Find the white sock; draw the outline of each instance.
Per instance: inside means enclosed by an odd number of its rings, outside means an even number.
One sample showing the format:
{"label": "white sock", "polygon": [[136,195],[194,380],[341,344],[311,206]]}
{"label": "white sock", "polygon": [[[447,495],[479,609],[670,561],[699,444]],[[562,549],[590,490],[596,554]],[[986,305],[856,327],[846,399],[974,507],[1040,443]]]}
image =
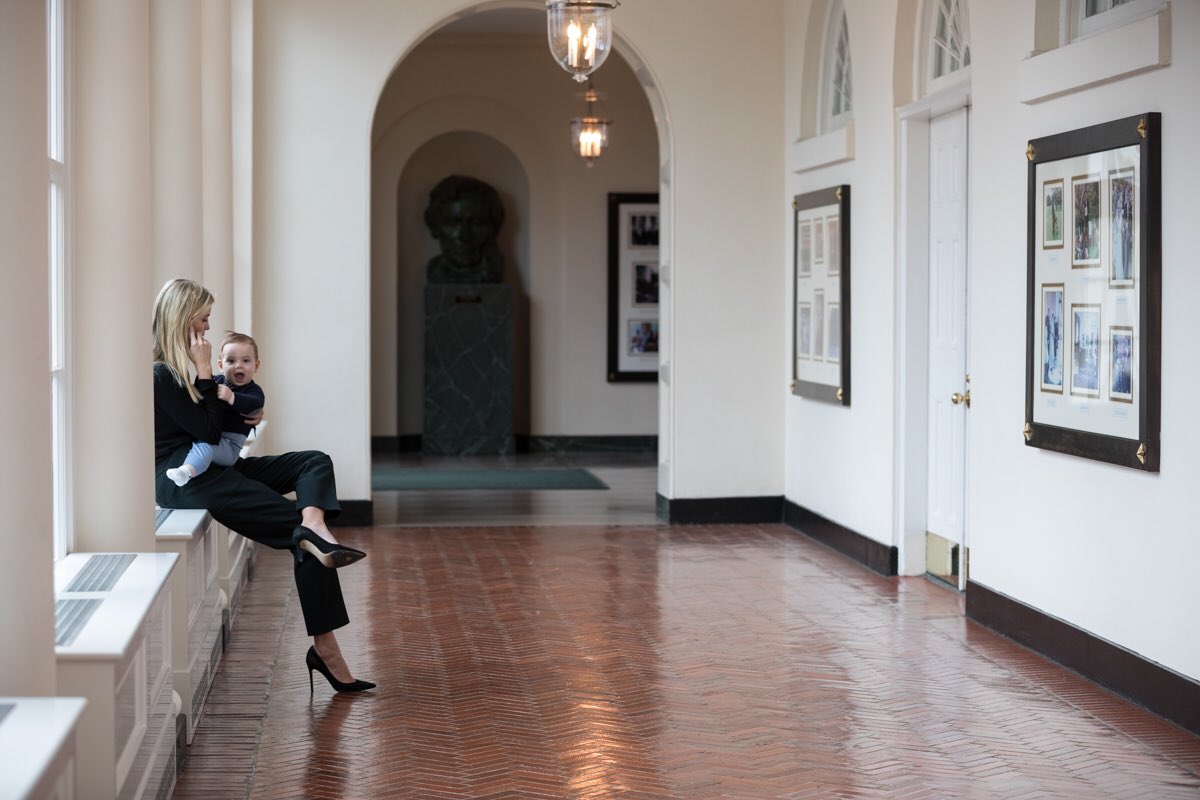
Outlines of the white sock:
{"label": "white sock", "polygon": [[176,485],[181,487],[187,484],[194,475],[189,465],[185,464],[179,467],[166,470],[166,476],[173,481]]}

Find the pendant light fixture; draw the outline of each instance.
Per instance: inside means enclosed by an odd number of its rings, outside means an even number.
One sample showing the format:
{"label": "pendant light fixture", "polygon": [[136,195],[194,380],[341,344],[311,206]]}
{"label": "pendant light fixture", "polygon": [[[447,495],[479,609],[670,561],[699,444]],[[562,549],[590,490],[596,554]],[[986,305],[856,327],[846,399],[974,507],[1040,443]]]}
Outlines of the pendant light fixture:
{"label": "pendant light fixture", "polygon": [[579,82],[583,82],[587,76],[602,65],[611,49],[612,37],[611,10],[619,5],[619,0],[547,0],[547,27],[549,46],[555,60]]}
{"label": "pendant light fixture", "polygon": [[587,105],[585,115],[571,120],[571,140],[573,151],[586,162],[587,166],[591,167],[597,159],[603,155],[608,143],[608,126],[612,121],[601,117],[595,107],[600,101],[600,95],[590,84],[583,95]]}

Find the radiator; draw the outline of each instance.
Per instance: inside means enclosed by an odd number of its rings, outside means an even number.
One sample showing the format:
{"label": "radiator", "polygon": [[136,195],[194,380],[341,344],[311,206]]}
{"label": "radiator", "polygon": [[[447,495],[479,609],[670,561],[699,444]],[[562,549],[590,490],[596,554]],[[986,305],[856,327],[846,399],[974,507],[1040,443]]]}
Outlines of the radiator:
{"label": "radiator", "polygon": [[137,800],[169,797],[174,788],[175,768],[172,662],[171,657],[170,581],[178,559],[174,554],[110,554],[74,553],[55,564],[57,690],[60,695],[85,697],[87,704],[76,731],[77,796],[83,800]]}
{"label": "radiator", "polygon": [[173,510],[156,528],[156,547],[159,553],[171,553],[178,556],[179,562],[171,581],[171,646],[174,688],[180,699],[184,722],[183,731],[188,744],[192,741],[224,644],[222,633],[222,607],[218,582],[218,552],[221,546],[216,524],[204,510]]}

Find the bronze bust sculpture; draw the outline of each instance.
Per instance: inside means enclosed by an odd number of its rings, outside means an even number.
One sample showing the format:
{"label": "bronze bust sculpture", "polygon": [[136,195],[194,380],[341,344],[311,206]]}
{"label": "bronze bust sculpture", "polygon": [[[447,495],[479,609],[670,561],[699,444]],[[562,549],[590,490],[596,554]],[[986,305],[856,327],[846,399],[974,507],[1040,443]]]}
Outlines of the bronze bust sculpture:
{"label": "bronze bust sculpture", "polygon": [[427,279],[430,284],[463,283],[499,283],[505,263],[495,240],[505,217],[503,206],[496,190],[485,182],[467,176],[451,175],[439,182],[430,193],[430,202],[425,212],[425,222],[431,233],[440,243],[441,253],[429,260],[427,267]]}

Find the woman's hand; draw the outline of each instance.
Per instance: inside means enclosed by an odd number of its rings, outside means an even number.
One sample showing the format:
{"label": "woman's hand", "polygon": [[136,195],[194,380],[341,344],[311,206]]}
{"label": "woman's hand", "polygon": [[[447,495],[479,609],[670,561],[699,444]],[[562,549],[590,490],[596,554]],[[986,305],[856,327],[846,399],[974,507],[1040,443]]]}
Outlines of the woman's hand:
{"label": "woman's hand", "polygon": [[252,427],[256,427],[262,420],[264,416],[264,409],[261,408],[249,414],[243,414],[243,421]]}
{"label": "woman's hand", "polygon": [[193,328],[189,328],[190,345],[189,350],[189,356],[196,368],[198,379],[212,379],[211,355],[212,351],[211,344],[204,338],[203,333],[198,331]]}

